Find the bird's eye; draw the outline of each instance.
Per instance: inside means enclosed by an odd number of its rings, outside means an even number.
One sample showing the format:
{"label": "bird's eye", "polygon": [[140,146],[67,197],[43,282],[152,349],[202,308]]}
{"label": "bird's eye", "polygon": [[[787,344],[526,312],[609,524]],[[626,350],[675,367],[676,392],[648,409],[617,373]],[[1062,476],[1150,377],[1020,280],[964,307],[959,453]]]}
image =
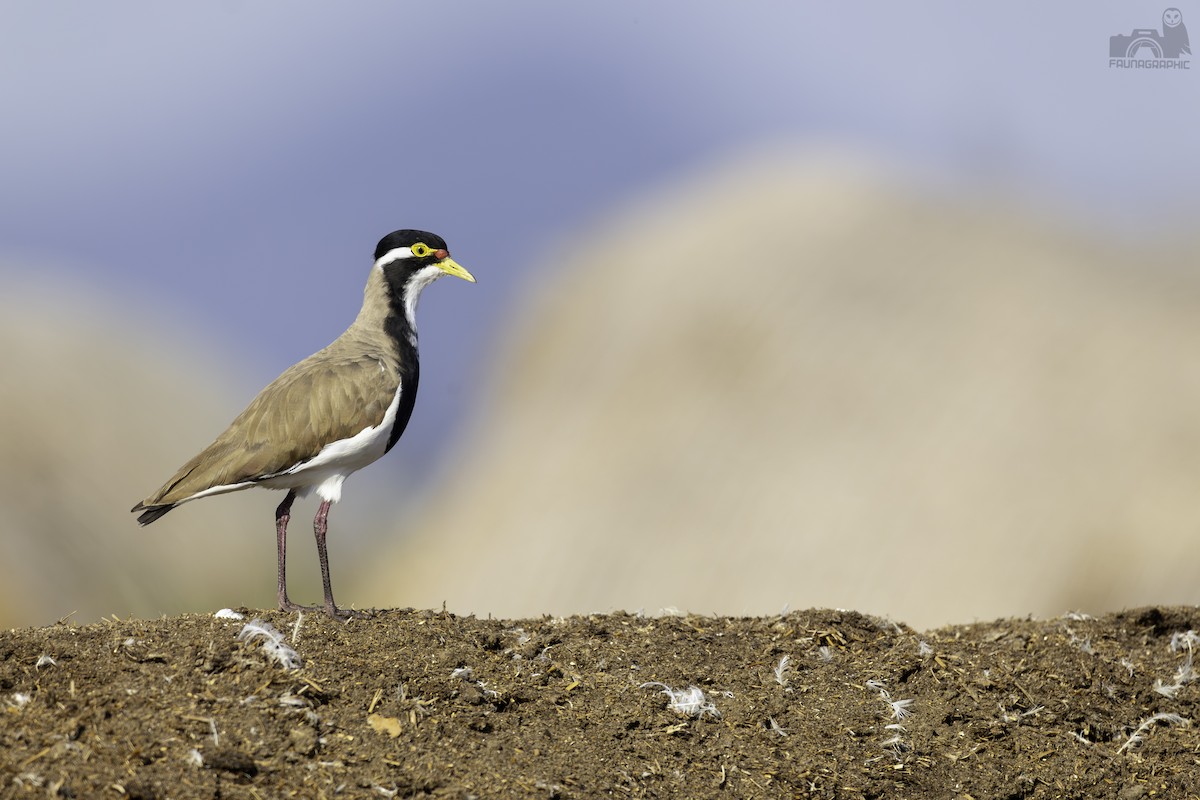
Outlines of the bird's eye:
{"label": "bird's eye", "polygon": [[432,252],[430,247],[423,243],[418,243],[411,246],[411,251],[414,256],[419,258],[423,258],[427,256]]}

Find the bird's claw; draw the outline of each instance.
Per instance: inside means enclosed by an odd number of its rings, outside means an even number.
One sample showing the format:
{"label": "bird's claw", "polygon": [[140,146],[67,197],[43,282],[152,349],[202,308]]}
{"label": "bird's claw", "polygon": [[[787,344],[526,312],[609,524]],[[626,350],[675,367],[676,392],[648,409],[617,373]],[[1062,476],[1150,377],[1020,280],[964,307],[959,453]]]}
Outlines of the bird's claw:
{"label": "bird's claw", "polygon": [[340,608],[333,604],[308,606],[296,603],[289,600],[284,600],[279,602],[279,609],[286,612],[324,612],[332,618],[345,623],[351,619],[368,619],[374,616],[374,612]]}

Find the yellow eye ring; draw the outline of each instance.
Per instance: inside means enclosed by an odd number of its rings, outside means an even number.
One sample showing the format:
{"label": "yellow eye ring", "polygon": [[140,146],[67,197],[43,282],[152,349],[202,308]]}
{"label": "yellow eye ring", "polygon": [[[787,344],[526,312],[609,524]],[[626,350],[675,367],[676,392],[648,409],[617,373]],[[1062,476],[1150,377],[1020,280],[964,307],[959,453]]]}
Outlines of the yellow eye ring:
{"label": "yellow eye ring", "polygon": [[431,254],[432,250],[429,246],[423,243],[412,244],[411,251],[414,256],[418,258],[423,258]]}

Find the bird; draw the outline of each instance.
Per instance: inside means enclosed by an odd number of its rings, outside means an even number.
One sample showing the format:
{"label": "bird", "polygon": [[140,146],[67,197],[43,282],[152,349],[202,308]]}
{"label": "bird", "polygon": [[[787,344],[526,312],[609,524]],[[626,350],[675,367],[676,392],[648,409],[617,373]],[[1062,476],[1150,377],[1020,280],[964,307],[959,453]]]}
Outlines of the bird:
{"label": "bird", "polygon": [[330,507],[341,499],[343,483],[349,475],[379,459],[396,444],[412,416],[418,386],[419,368],[415,314],[420,293],[438,278],[449,275],[474,283],[474,276],[450,257],[446,242],[436,234],[407,228],[389,233],[379,241],[364,292],[362,307],[352,324],[330,345],[289,368],[259,393],[211,444],[182,466],[165,484],[131,509],[142,526],[151,524],[184,502],[258,486],[288,492],[275,511],[277,551],[277,601],[281,611],[313,610],[290,601],[286,585],[286,537],[293,501],[314,491],[321,501],[313,523],[327,614],[342,621],[362,613],[337,608],[332,592],[326,543]]}
{"label": "bird", "polygon": [[1191,55],[1190,42],[1186,26],[1183,24],[1181,10],[1172,7],[1165,10],[1162,17],[1163,25],[1161,45],[1163,58],[1180,58],[1184,56]]}

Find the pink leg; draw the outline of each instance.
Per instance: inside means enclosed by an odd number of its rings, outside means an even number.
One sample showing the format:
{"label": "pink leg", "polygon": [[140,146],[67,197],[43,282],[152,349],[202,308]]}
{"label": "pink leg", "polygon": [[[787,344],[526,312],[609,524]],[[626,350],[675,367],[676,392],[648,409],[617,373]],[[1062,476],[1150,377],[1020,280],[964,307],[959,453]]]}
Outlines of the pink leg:
{"label": "pink leg", "polygon": [[331,501],[326,500],[321,503],[314,519],[314,529],[322,578],[325,610],[335,619],[344,620],[354,616],[361,617],[366,615],[362,613],[337,609],[332,592],[326,542],[328,512],[331,506]]}
{"label": "pink leg", "polygon": [[279,609],[287,611],[295,610],[297,606],[289,600],[286,587],[286,537],[291,507],[296,497],[296,491],[290,490],[275,511],[277,540],[277,598]]}
{"label": "pink leg", "polygon": [[330,616],[338,617],[338,613],[332,592],[328,561],[326,541],[327,527],[327,519],[331,504],[327,499],[321,503],[314,519],[314,530],[317,546],[319,563],[321,572],[325,607]]}

